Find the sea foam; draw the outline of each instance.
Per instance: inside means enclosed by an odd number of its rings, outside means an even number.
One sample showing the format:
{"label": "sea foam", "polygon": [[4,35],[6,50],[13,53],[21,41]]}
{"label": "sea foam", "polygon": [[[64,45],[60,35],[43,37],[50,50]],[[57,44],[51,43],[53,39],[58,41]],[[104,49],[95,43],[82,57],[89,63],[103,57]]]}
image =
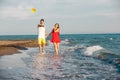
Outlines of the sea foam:
{"label": "sea foam", "polygon": [[104,49],[104,48],[98,45],[94,46],[91,46],[86,48],[84,52],[84,54],[88,56],[92,56],[94,52]]}

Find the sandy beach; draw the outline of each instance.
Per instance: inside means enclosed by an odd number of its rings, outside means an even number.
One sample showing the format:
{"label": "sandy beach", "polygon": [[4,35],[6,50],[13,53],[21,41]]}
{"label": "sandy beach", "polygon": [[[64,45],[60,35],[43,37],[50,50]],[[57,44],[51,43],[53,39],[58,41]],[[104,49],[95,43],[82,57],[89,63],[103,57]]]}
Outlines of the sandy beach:
{"label": "sandy beach", "polygon": [[27,50],[27,47],[37,47],[38,43],[37,45],[37,40],[0,40],[0,56],[14,54],[15,53],[19,53],[18,49],[19,50]]}

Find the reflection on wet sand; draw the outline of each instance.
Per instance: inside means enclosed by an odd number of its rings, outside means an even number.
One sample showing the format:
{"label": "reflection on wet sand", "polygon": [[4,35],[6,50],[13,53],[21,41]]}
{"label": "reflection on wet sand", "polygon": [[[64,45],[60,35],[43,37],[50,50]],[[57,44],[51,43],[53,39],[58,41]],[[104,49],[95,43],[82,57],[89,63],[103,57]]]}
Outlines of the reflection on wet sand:
{"label": "reflection on wet sand", "polygon": [[61,68],[61,66],[60,55],[46,54],[37,54],[37,55],[34,60],[33,65],[34,69],[33,67],[34,70],[32,70],[32,77],[36,79],[37,78],[42,79],[46,79],[46,80],[51,78],[52,80],[52,78],[57,76],[58,78],[60,76]]}
{"label": "reflection on wet sand", "polygon": [[42,68],[44,69],[45,68],[45,64],[46,60],[45,54],[38,54],[36,57],[34,62],[35,68],[39,68],[37,69]]}
{"label": "reflection on wet sand", "polygon": [[53,58],[53,67],[57,69],[61,67],[60,56],[61,55],[54,55]]}

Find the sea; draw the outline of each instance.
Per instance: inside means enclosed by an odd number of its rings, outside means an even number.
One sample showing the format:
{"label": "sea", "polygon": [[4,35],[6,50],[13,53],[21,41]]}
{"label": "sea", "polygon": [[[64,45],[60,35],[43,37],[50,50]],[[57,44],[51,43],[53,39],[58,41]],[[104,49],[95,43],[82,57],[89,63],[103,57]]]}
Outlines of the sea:
{"label": "sea", "polygon": [[[20,50],[21,52],[22,53],[10,55],[0,56],[0,80],[120,80],[120,34],[61,34],[60,36],[61,40],[60,47],[60,52],[57,56],[54,52],[54,47],[52,43],[50,41],[50,37],[47,38],[47,41],[48,45],[46,46],[45,53],[40,55],[39,51],[39,47],[31,48],[28,47],[28,50]],[[33,40],[37,39],[37,35],[8,35],[4,36],[0,36],[0,40],[26,40],[33,39]]]}

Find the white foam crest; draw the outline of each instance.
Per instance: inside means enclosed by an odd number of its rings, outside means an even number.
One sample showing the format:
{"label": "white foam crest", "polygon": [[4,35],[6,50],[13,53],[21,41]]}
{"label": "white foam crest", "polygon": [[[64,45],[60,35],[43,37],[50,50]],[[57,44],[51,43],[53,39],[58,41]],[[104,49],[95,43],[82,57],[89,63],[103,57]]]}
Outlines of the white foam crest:
{"label": "white foam crest", "polygon": [[94,52],[104,49],[104,48],[98,45],[94,46],[91,46],[86,48],[84,52],[84,54],[88,56],[92,56]]}
{"label": "white foam crest", "polygon": [[69,44],[70,43],[68,39],[64,39],[64,40],[60,42],[63,44]]}
{"label": "white foam crest", "polygon": [[109,40],[113,40],[113,38],[109,38]]}
{"label": "white foam crest", "polygon": [[76,46],[69,47],[68,50],[70,51],[74,51],[78,49],[85,49],[87,47],[84,45],[74,45]]}

